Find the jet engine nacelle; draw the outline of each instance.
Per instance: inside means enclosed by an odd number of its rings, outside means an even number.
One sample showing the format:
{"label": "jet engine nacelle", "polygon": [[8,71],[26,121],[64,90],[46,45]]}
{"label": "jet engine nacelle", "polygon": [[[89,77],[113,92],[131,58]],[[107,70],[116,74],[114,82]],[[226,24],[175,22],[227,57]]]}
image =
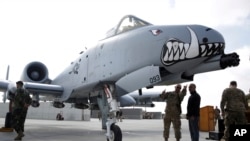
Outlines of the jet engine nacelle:
{"label": "jet engine nacelle", "polygon": [[48,70],[47,68],[43,63],[39,62],[32,62],[28,64],[27,64],[24,69],[21,77],[21,80],[28,82],[46,83],[49,83],[50,79],[49,81],[48,74]]}

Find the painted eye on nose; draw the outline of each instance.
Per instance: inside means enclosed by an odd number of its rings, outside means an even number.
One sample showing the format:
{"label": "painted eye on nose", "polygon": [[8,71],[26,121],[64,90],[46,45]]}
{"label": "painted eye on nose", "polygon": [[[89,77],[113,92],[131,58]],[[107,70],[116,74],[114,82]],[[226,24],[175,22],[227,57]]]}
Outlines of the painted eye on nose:
{"label": "painted eye on nose", "polygon": [[154,30],[150,30],[153,35],[156,36],[158,36],[161,32],[162,34],[162,31],[158,29]]}

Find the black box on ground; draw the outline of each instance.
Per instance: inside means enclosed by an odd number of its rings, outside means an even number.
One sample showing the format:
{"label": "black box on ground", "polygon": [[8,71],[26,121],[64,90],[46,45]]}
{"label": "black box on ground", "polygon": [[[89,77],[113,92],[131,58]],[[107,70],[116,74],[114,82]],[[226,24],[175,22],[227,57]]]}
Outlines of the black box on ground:
{"label": "black box on ground", "polygon": [[224,121],[223,119],[218,119],[218,128],[219,132],[224,132],[225,128]]}
{"label": "black box on ground", "polygon": [[209,139],[215,140],[219,140],[223,137],[224,133],[222,132],[210,131],[209,134]]}
{"label": "black box on ground", "polygon": [[11,128],[12,126],[11,127],[12,114],[13,113],[9,112],[7,114],[6,112],[5,123],[5,128]]}

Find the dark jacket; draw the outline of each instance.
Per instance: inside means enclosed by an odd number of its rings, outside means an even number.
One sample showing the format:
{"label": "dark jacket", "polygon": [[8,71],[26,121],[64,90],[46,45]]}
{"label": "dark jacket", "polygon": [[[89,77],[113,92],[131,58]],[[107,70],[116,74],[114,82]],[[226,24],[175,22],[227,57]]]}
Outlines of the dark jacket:
{"label": "dark jacket", "polygon": [[191,94],[188,100],[187,111],[187,115],[185,116],[189,117],[193,116],[198,117],[200,116],[200,101],[201,99],[199,94],[195,91],[195,92]]}

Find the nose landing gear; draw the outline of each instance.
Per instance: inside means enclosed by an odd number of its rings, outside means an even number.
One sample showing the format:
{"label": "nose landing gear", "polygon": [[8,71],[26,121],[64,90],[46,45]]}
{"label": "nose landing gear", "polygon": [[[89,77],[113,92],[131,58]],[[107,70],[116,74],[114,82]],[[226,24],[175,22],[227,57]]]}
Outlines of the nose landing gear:
{"label": "nose landing gear", "polygon": [[114,124],[117,122],[116,114],[119,109],[115,94],[115,90],[114,86],[110,85],[109,86],[105,84],[104,86],[104,90],[107,100],[109,107],[109,111],[108,118],[106,123],[107,129],[106,138],[107,136],[107,141],[122,141],[122,133],[120,127],[117,125]]}

